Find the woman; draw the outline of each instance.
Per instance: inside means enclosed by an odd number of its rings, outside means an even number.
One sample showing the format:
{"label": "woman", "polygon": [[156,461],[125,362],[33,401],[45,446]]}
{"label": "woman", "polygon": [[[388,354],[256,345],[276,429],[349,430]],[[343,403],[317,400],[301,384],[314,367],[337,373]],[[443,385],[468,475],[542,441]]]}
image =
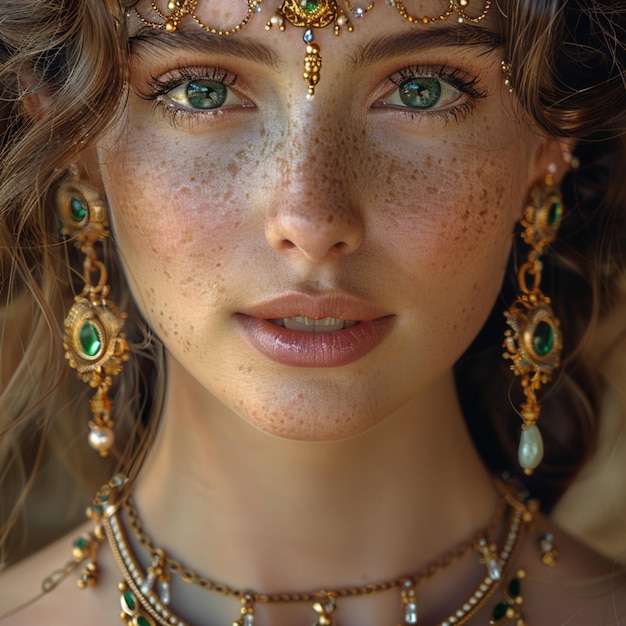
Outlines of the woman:
{"label": "woman", "polygon": [[[1,605],[8,610],[35,595],[45,574],[45,597],[5,617],[10,624],[113,623],[116,610],[127,624],[430,624],[622,624],[626,618],[624,574],[557,528],[545,517],[593,449],[602,386],[584,341],[609,303],[620,274],[621,219],[624,205],[624,11],[613,3],[521,1],[343,3],[205,0],[120,7],[113,1],[31,3],[20,0],[2,9],[4,140],[1,200],[5,243],[4,456],[24,450],[22,463],[7,463],[5,485],[18,485],[5,529],[7,551],[20,509],[37,512],[19,477],[44,466],[40,494],[64,459],[70,475],[120,472],[97,496],[70,564],[67,537],[12,568],[2,577]],[[71,444],[81,432],[98,452],[82,459]],[[63,371],[63,353],[82,381]],[[62,506],[58,495],[49,506],[56,514]],[[528,500],[520,479],[541,504]]]}

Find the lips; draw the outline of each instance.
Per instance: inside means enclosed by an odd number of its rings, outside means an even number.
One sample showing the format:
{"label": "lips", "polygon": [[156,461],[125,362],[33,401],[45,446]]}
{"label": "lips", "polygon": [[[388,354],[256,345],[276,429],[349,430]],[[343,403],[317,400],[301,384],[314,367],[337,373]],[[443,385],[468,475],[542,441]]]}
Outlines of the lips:
{"label": "lips", "polygon": [[287,328],[290,330],[296,330],[304,332],[332,332],[355,326],[359,322],[339,319],[332,317],[328,317],[318,320],[311,318],[300,316],[273,320],[271,322],[279,326]]}
{"label": "lips", "polygon": [[363,357],[376,348],[391,331],[395,317],[364,300],[341,292],[329,292],[314,295],[297,292],[286,294],[278,298],[260,303],[236,314],[235,318],[246,340],[263,355],[280,364],[293,367],[340,367]]}

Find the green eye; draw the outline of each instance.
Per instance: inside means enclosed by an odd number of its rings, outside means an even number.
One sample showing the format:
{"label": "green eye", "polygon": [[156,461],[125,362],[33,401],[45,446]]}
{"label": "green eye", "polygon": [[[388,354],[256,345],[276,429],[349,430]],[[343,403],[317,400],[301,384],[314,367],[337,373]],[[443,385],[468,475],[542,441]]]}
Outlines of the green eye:
{"label": "green eye", "polygon": [[416,109],[428,109],[433,107],[439,102],[442,92],[442,88],[441,81],[437,79],[428,77],[418,77],[409,79],[400,84],[398,89],[399,97],[402,103],[408,107]]}
{"label": "green eye", "polygon": [[426,68],[408,68],[389,77],[394,86],[393,90],[375,105],[376,108],[386,107],[419,113],[440,113],[446,116],[450,111],[454,111],[484,95],[476,90],[473,85],[475,79],[461,74],[457,76],[445,69],[424,67]]}
{"label": "green eye", "polygon": [[225,106],[233,106],[242,105],[242,100],[235,95],[225,83],[215,80],[199,78],[198,79],[186,80],[167,92],[167,96],[182,108],[190,110],[201,111],[217,110]]}
{"label": "green eye", "polygon": [[189,105],[194,108],[201,109],[211,109],[218,108],[226,102],[227,96],[227,87],[223,84],[214,81],[206,80],[201,80],[189,81],[186,85],[186,95]]}

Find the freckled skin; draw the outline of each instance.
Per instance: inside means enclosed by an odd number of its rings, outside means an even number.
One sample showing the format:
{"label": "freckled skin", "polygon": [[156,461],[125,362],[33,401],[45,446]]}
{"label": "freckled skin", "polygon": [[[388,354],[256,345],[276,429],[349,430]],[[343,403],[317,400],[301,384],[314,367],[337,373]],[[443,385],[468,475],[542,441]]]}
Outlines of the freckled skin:
{"label": "freckled skin", "polygon": [[[324,38],[324,73],[313,102],[305,101],[300,62],[290,51],[301,44],[298,30],[266,34],[261,24],[251,25],[238,36],[270,41],[288,61],[275,68],[257,67],[252,61],[228,61],[255,106],[174,124],[133,91],[144,89],[148,77],[186,62],[195,66],[222,63],[208,58],[137,59],[133,68],[128,108],[115,129],[100,143],[99,154],[116,237],[135,299],[172,356],[200,387],[267,433],[297,439],[337,439],[361,433],[400,410],[408,410],[433,382],[446,375],[479,330],[497,298],[511,241],[511,232],[529,188],[541,174],[533,169],[539,136],[515,120],[502,103],[511,97],[501,83],[499,51],[482,55],[446,50],[413,59],[398,59],[348,73],[345,59],[372,37],[404,27],[402,20],[372,20],[341,39],[341,47]],[[240,335],[233,314],[255,303],[294,289],[314,291],[338,288],[364,297],[396,318],[393,332],[378,348],[349,366],[305,370],[278,365],[255,351]],[[375,106],[374,91],[389,75],[409,63],[461,65],[479,75],[482,87],[489,93],[469,113],[456,118],[412,117]]]}

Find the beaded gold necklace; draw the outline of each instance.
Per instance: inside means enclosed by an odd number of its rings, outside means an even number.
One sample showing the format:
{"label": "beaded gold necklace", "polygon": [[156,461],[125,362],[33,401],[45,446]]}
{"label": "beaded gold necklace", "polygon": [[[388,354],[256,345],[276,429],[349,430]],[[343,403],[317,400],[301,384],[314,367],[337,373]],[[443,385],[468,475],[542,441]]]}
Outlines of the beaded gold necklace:
{"label": "beaded gold necklace", "polygon": [[[212,593],[236,599],[241,603],[238,619],[233,620],[232,626],[256,626],[254,605],[264,603],[309,603],[316,616],[315,626],[336,626],[335,610],[343,598],[368,595],[395,589],[399,591],[404,625],[418,624],[417,590],[419,585],[447,567],[474,548],[486,570],[485,575],[463,604],[436,626],[460,626],[469,623],[500,588],[504,598],[493,610],[491,624],[499,624],[515,618],[518,626],[525,624],[521,612],[521,581],[526,573],[519,569],[508,584],[504,584],[532,515],[531,507],[522,501],[507,488],[501,503],[489,526],[478,533],[469,541],[458,546],[417,573],[366,585],[321,590],[302,593],[280,593],[268,594],[235,589],[203,577],[166,555],[164,550],[157,547],[143,529],[137,510],[130,499],[121,499],[121,491],[127,481],[124,476],[118,475],[100,489],[88,511],[88,516],[96,523],[93,532],[82,535],[74,542],[74,558],[76,563],[87,561],[78,584],[83,588],[98,583],[97,553],[101,544],[108,543],[123,579],[118,586],[120,592],[121,616],[127,626],[191,626],[171,609],[170,584],[171,576],[179,576],[185,582],[195,584]],[[140,544],[150,553],[150,566],[144,571],[129,542],[126,529],[121,517],[123,511]],[[501,546],[491,540],[508,509]]]}

